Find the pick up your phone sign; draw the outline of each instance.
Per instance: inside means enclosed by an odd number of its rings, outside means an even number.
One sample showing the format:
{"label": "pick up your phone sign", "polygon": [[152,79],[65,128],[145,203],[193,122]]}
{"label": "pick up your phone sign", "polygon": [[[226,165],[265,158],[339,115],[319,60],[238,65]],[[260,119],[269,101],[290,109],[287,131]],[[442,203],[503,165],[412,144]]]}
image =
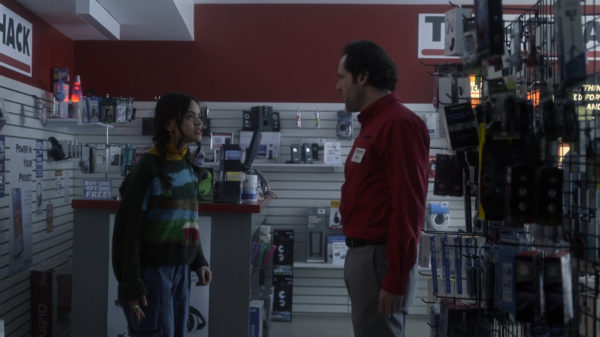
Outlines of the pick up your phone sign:
{"label": "pick up your phone sign", "polygon": [[25,75],[32,76],[32,54],[33,28],[31,23],[4,6],[0,5],[0,65]]}

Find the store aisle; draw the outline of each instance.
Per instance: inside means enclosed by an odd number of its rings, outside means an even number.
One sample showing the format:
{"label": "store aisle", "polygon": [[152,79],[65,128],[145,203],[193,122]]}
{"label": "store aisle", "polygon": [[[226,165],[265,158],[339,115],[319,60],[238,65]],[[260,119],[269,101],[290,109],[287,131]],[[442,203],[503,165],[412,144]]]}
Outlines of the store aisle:
{"label": "store aisle", "polygon": [[[307,314],[294,314],[293,321],[289,323],[279,322],[272,322],[271,332],[270,337],[353,337],[351,321],[349,315]],[[428,317],[424,316],[409,316],[407,319],[407,330],[405,336],[416,337],[429,337],[429,332]]]}

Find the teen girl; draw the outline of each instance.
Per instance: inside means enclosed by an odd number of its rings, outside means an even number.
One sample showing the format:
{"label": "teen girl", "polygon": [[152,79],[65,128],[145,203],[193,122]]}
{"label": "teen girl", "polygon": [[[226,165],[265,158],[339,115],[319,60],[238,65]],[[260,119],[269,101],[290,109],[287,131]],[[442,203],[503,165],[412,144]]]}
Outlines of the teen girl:
{"label": "teen girl", "polygon": [[199,103],[187,94],[169,93],[160,98],[155,107],[153,148],[141,157],[133,171],[129,174],[120,187],[122,200],[116,214],[112,250],[113,269],[118,283],[118,298],[123,308],[128,324],[129,335],[133,337],[186,337],[190,288],[190,271],[196,271],[201,285],[209,285],[212,275],[200,245],[198,228],[198,177],[203,175],[202,169],[194,165],[187,146],[195,142],[199,152],[202,133]]}

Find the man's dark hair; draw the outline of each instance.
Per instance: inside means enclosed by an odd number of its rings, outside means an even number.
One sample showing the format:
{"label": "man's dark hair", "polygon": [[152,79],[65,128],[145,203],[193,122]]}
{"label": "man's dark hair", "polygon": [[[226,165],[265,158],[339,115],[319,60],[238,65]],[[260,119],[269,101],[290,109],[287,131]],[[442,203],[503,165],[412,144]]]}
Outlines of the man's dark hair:
{"label": "man's dark hair", "polygon": [[397,80],[397,73],[396,66],[384,49],[380,45],[368,40],[359,40],[348,43],[344,48],[342,53],[347,56],[343,67],[352,74],[355,81],[360,73],[366,72],[368,75],[367,83],[379,89],[394,91]]}

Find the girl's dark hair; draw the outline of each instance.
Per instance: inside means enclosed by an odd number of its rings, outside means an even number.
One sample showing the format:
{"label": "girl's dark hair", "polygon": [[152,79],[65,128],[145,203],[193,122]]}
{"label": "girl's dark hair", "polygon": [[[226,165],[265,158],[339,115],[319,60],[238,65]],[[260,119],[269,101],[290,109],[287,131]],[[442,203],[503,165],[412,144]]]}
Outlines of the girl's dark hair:
{"label": "girl's dark hair", "polygon": [[[192,96],[182,93],[166,93],[160,97],[155,107],[154,126],[154,134],[152,140],[159,153],[160,163],[160,175],[163,186],[166,189],[171,187],[171,183],[165,169],[165,165],[167,154],[167,145],[171,136],[166,128],[171,120],[175,120],[180,135],[183,134],[180,127],[182,119],[187,112],[192,101],[199,103]],[[199,169],[191,158],[189,150],[186,159],[192,166],[197,173]],[[195,157],[201,150],[200,143],[196,143],[197,148],[194,154]],[[182,144],[182,138],[179,138],[179,144],[174,144],[178,149]]]}
{"label": "girl's dark hair", "polygon": [[344,68],[353,75],[355,81],[357,76],[365,71],[368,75],[368,79],[367,83],[379,89],[394,91],[397,80],[397,71],[396,66],[384,49],[379,45],[374,42],[366,40],[358,40],[347,44],[343,49],[343,53],[346,57],[344,65]]}

